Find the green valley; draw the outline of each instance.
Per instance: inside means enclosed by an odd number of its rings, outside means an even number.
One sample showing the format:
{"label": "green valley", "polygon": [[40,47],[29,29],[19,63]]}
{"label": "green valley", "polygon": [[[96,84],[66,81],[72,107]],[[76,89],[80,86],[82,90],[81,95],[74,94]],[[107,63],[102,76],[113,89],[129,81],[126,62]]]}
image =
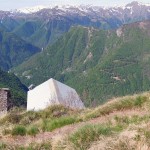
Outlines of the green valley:
{"label": "green valley", "polygon": [[37,85],[41,83],[51,77],[66,83],[76,89],[80,94],[81,98],[85,101],[86,105],[94,106],[100,103],[102,103],[107,99],[111,98],[115,96],[119,96],[149,90],[150,88],[150,74],[149,70],[150,62],[149,56],[150,54],[150,35],[149,31],[150,27],[150,21],[144,22],[139,22],[128,25],[125,25],[120,28],[116,30],[98,30],[93,28],[89,28],[80,26],[71,28],[70,31],[63,36],[57,41],[52,45],[42,52],[36,54],[28,60],[19,66],[13,69],[13,72],[15,72],[21,80],[21,81],[27,85],[33,84]]}

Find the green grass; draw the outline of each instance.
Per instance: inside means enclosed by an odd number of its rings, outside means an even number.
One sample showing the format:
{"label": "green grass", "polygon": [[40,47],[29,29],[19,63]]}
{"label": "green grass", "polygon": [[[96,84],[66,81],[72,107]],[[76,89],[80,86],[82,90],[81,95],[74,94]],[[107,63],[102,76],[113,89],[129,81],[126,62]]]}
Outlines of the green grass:
{"label": "green grass", "polygon": [[23,146],[14,146],[10,145],[12,146],[8,145],[4,144],[5,143],[0,143],[0,150],[52,150],[51,142],[43,142],[39,144],[35,143],[32,143],[25,147]]}
{"label": "green grass", "polygon": [[6,148],[6,144],[2,143],[0,143],[0,150],[4,150]]}
{"label": "green grass", "polygon": [[40,116],[39,112],[33,111],[28,111],[22,114],[22,119],[20,121],[21,124],[26,125],[30,124],[35,121],[40,119],[41,116]]}
{"label": "green grass", "polygon": [[60,117],[62,118],[52,119],[54,120],[49,119],[43,120],[43,122],[42,127],[43,131],[53,131],[54,129],[62,127],[66,125],[72,124],[76,122],[76,119],[73,117]]}
{"label": "green grass", "polygon": [[26,135],[27,132],[26,127],[22,126],[16,126],[12,129],[12,133],[10,133],[14,136],[19,135],[23,136]]}
{"label": "green grass", "polygon": [[116,124],[116,125],[111,127],[112,131],[117,132],[115,133],[119,133],[124,130],[127,126],[125,127],[124,125],[120,124]]}
{"label": "green grass", "polygon": [[140,116],[136,115],[130,116],[132,117],[124,116],[115,116],[114,119],[115,120],[117,124],[127,125],[132,124],[139,125],[137,124],[144,122],[142,123],[146,123],[150,121],[150,115],[148,114],[146,115]]}
{"label": "green grass", "polygon": [[134,106],[138,107],[142,107],[143,103],[145,103],[147,101],[147,97],[143,96],[138,96],[135,100],[134,102]]}
{"label": "green grass", "polygon": [[[77,116],[82,111],[74,110],[73,110],[67,107],[65,107],[61,105],[53,105],[55,106],[51,106],[43,110],[37,112],[35,111],[28,111],[20,110],[14,109],[16,110],[11,110],[6,116],[1,119],[0,120],[1,125],[5,125],[4,126],[8,124],[8,127],[3,129],[3,135],[10,134],[15,135],[19,135],[21,134],[21,130],[23,127],[27,129],[27,134],[30,135],[34,136],[39,133],[41,129],[44,131],[51,131],[57,128],[63,127],[63,126],[78,122],[82,120],[79,120]],[[19,123],[19,127],[18,125]]]}
{"label": "green grass", "polygon": [[79,111],[70,109],[64,106],[60,105],[53,105],[55,106],[51,106],[43,110],[37,112],[35,111],[30,111],[22,110],[22,109],[19,111],[10,110],[10,111],[4,118],[0,119],[0,123],[3,124],[8,123],[8,122],[13,124],[17,124],[28,125],[40,119],[47,119],[52,118],[50,119],[59,118],[65,116],[67,116],[78,113],[79,112],[81,111]]}
{"label": "green grass", "polygon": [[51,118],[58,118],[65,115],[72,114],[70,113],[75,112],[73,110],[69,109],[69,108],[62,105],[53,105],[55,106],[51,106],[47,108],[44,110],[38,112],[39,116],[44,119]]}
{"label": "green grass", "polygon": [[144,133],[144,137],[145,135],[146,139],[150,140],[150,131],[149,130],[145,130]]}
{"label": "green grass", "polygon": [[35,126],[33,126],[29,128],[27,132],[27,134],[33,136],[37,136],[35,135],[39,133],[39,129]]}
{"label": "green grass", "polygon": [[101,125],[88,125],[84,126],[79,129],[69,137],[69,140],[73,143],[75,147],[81,149],[85,149],[89,148],[90,144],[95,141],[99,140],[99,138],[101,135],[106,136],[110,135],[112,132],[111,133],[111,128],[107,126]]}
{"label": "green grass", "polygon": [[[75,149],[78,149],[85,150],[89,148],[93,142],[98,141],[100,140],[100,136],[109,136],[117,135],[122,132],[122,131],[127,129],[130,125],[138,125],[144,123],[148,123],[150,120],[150,116],[148,113],[147,115],[139,116],[135,115],[128,117],[130,116],[115,116],[113,121],[113,118],[110,122],[109,119],[106,124],[92,125],[86,125],[82,127],[76,131],[69,137],[69,141],[72,143],[73,143]],[[142,130],[143,135],[147,138],[145,139],[149,139],[150,135],[150,131],[148,130]],[[119,145],[117,146],[121,147],[121,145]],[[119,144],[121,144],[120,142]],[[140,106],[141,108],[141,105]]]}
{"label": "green grass", "polygon": [[133,96],[129,96],[125,98],[118,99],[115,101],[113,101],[105,105],[104,106],[104,107],[95,108],[93,111],[91,111],[84,116],[84,119],[87,120],[91,118],[95,118],[105,115],[107,115],[115,111],[125,110],[130,109],[136,108],[140,108],[148,101],[148,97],[144,96],[139,96],[131,97]]}

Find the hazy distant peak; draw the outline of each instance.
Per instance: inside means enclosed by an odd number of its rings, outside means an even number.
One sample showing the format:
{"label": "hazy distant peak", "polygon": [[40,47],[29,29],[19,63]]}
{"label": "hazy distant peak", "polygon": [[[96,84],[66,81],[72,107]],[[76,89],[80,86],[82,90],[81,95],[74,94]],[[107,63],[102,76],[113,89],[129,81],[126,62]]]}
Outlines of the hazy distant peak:
{"label": "hazy distant peak", "polygon": [[21,8],[16,10],[17,12],[26,13],[32,13],[37,12],[43,9],[48,8],[48,6],[41,5],[37,5],[39,6],[29,7]]}
{"label": "hazy distant peak", "polygon": [[144,3],[136,1],[134,1],[126,5],[126,7],[131,6],[139,6],[143,5],[146,6],[150,6],[150,3]]}
{"label": "hazy distant peak", "polygon": [[136,1],[134,1],[126,5],[118,6],[114,6],[110,7],[109,5],[109,7],[103,6],[85,5],[75,5],[77,6],[71,5],[40,5],[32,7],[28,7],[17,9],[16,12],[24,13],[29,14],[35,13],[43,9],[53,9],[60,10],[65,12],[69,10],[71,11],[71,9],[78,9],[79,11],[83,11],[85,12],[89,10],[89,9],[93,9],[95,11],[101,9],[105,10],[114,9],[121,8],[123,9],[142,6],[150,6],[150,4],[146,3],[148,4],[146,4]]}

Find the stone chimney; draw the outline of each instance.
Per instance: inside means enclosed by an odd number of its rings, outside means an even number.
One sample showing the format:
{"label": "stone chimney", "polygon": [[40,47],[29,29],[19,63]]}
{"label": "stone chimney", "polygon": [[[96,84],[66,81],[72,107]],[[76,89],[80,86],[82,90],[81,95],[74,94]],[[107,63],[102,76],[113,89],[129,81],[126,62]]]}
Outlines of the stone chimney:
{"label": "stone chimney", "polygon": [[12,107],[11,101],[11,97],[10,90],[7,88],[1,88],[0,91],[0,116],[6,114],[8,110]]}

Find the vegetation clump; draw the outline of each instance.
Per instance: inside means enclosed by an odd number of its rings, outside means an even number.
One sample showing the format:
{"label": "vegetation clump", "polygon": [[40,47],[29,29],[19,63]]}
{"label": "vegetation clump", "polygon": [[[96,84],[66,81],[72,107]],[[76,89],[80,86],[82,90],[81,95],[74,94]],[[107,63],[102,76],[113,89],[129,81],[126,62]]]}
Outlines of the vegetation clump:
{"label": "vegetation clump", "polygon": [[101,106],[96,108],[92,111],[88,112],[84,117],[84,119],[87,119],[99,117],[105,115],[107,115],[116,111],[125,110],[129,110],[135,108],[140,108],[148,101],[149,97],[143,96],[145,95],[141,96],[135,95],[134,97],[130,96],[125,97],[114,100],[111,101],[105,104],[101,107]]}
{"label": "vegetation clump", "polygon": [[69,137],[71,138],[69,138],[71,142],[76,146],[74,147],[81,149],[85,149],[89,148],[90,144],[94,141],[100,140],[99,139],[99,138],[101,135],[106,136],[110,135],[112,132],[111,133],[111,128],[107,126],[103,125],[105,126],[99,125],[88,125],[84,126],[79,129],[74,133]]}
{"label": "vegetation clump", "polygon": [[42,127],[43,131],[53,131],[54,129],[62,127],[66,125],[72,124],[76,122],[76,119],[73,117],[60,117],[62,118],[58,118],[51,120],[52,119],[48,120],[43,120],[43,124]]}
{"label": "vegetation clump", "polygon": [[39,133],[39,129],[35,126],[33,126],[29,128],[27,132],[27,134],[33,136],[37,136],[35,135]]}
{"label": "vegetation clump", "polygon": [[19,135],[23,136],[26,135],[27,132],[26,127],[18,125],[19,126],[15,126],[12,130],[12,133],[10,133],[14,136]]}
{"label": "vegetation clump", "polygon": [[52,147],[51,142],[43,142],[39,144],[35,143],[32,143],[27,146],[12,146],[2,143],[0,143],[0,150],[52,150]]}

